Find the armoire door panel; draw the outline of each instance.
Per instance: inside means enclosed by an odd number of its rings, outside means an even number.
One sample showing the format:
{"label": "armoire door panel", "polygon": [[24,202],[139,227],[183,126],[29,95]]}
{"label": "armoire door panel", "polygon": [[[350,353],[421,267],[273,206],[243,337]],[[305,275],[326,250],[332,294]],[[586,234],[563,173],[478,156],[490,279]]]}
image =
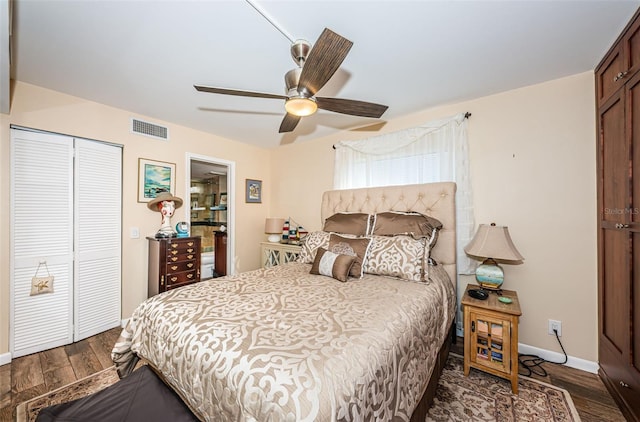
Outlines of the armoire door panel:
{"label": "armoire door panel", "polygon": [[621,91],[610,100],[600,114],[600,132],[599,141],[602,190],[602,208],[601,212],[603,221],[619,223],[625,222],[624,210],[629,207],[630,179],[628,164],[630,156],[628,144],[625,140],[625,127],[624,118],[625,112],[624,91]]}
{"label": "armoire door panel", "polygon": [[[636,269],[632,274],[633,280],[632,288],[633,288],[632,315],[632,339],[633,343],[632,356],[633,365],[638,373],[637,379],[640,385],[640,226],[633,230],[632,238],[633,240],[632,246],[633,268]],[[636,391],[640,391],[640,386],[639,384]]]}
{"label": "armoire door panel", "polygon": [[627,73],[625,76],[629,78],[633,77],[636,72],[640,69],[640,21],[635,21],[627,30],[625,34],[623,43],[624,55],[627,59],[625,69]]}
{"label": "armoire door panel", "polygon": [[596,74],[597,95],[598,103],[603,103],[617,90],[623,87],[624,81],[616,77],[625,70],[626,66],[623,57],[622,48],[617,48],[611,52],[602,66],[600,72]]}
{"label": "armoire door panel", "polygon": [[630,193],[631,197],[629,207],[626,211],[627,222],[640,222],[640,71],[634,77],[630,79],[626,86],[627,109],[626,114],[628,121],[628,131],[629,135],[626,142],[629,146],[631,154],[626,166],[631,180],[631,189]]}
{"label": "armoire door panel", "polygon": [[628,325],[630,288],[628,283],[629,277],[629,233],[622,230],[606,230],[602,231],[603,253],[603,284],[601,294],[602,328],[604,337],[613,344],[618,351],[628,350],[629,342]]}

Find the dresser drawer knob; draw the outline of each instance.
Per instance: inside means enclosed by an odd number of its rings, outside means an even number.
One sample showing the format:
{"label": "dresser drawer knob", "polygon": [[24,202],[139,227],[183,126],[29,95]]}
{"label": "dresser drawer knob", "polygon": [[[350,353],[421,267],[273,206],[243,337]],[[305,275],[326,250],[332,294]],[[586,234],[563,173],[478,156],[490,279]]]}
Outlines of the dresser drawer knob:
{"label": "dresser drawer knob", "polygon": [[626,383],[622,381],[619,382],[619,383],[622,387],[627,388],[629,388],[629,385]]}
{"label": "dresser drawer knob", "polygon": [[171,265],[171,269],[174,271],[177,270],[178,266],[174,266],[176,265],[172,266]]}
{"label": "dresser drawer knob", "polygon": [[172,249],[171,254],[174,255],[178,254],[178,251],[177,250],[173,250]]}
{"label": "dresser drawer knob", "polygon": [[192,268],[194,264],[192,263],[188,263],[187,266],[188,268]]}
{"label": "dresser drawer knob", "polygon": [[171,257],[171,261],[175,262],[176,261],[179,259],[176,257]]}
{"label": "dresser drawer knob", "polygon": [[172,243],[171,246],[173,248],[177,248],[178,246],[178,244],[176,243]]}
{"label": "dresser drawer knob", "polygon": [[193,278],[193,274],[187,274],[187,278]]}
{"label": "dresser drawer knob", "polygon": [[193,259],[194,255],[187,255],[188,260],[189,259]]}
{"label": "dresser drawer knob", "polygon": [[194,245],[194,242],[188,242],[187,245],[191,247],[192,246]]}
{"label": "dresser drawer knob", "polygon": [[178,277],[171,277],[171,281],[174,282],[178,280]]}
{"label": "dresser drawer knob", "polygon": [[194,249],[192,248],[188,248],[190,249],[187,249],[188,254],[189,253],[193,253]]}

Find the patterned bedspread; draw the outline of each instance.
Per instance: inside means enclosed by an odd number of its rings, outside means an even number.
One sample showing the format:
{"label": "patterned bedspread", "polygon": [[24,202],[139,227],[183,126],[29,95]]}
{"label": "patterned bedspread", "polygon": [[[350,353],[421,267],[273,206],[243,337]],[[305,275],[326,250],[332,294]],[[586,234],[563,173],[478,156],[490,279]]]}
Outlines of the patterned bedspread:
{"label": "patterned bedspread", "polygon": [[371,275],[344,283],[328,277],[309,274],[310,264],[292,263],[198,283],[154,296],[141,304],[134,312],[111,354],[121,376],[126,376],[140,357],[147,360],[183,398],[198,417],[208,421],[295,421],[408,420],[425,389],[439,349],[453,320],[456,300],[451,283],[445,272],[437,267],[430,268],[431,282],[427,284]]}

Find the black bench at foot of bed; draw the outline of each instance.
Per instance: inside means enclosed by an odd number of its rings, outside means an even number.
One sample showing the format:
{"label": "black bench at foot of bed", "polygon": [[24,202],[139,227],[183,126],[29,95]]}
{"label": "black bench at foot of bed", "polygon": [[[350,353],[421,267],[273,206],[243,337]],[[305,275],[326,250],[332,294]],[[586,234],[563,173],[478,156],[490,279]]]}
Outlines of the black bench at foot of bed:
{"label": "black bench at foot of bed", "polygon": [[157,375],[148,366],[144,365],[137,369],[127,377],[104,389],[86,397],[42,409],[35,422],[66,421],[118,422],[129,421],[180,422],[194,422],[198,420],[174,391],[167,387]]}

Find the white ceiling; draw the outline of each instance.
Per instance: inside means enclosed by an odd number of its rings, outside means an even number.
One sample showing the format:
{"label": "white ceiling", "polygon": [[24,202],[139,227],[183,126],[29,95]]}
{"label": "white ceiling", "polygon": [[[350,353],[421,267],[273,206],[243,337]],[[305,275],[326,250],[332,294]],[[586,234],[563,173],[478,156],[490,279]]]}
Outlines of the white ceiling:
{"label": "white ceiling", "polygon": [[[130,111],[134,115],[171,122],[266,148],[292,142],[303,142],[342,130],[370,125],[379,121],[322,111],[303,120],[292,134],[277,134],[284,112],[282,100],[237,97],[196,92],[194,84],[280,94],[284,94],[284,74],[295,66],[289,53],[290,41],[244,0],[210,0],[190,1],[168,0],[14,0],[12,78]],[[638,7],[640,2],[611,0],[485,1],[389,1],[255,0],[292,37],[307,39],[313,44],[325,26],[355,43],[340,69],[318,95],[374,102],[389,105],[382,122],[438,105],[462,101],[594,69]]]}

